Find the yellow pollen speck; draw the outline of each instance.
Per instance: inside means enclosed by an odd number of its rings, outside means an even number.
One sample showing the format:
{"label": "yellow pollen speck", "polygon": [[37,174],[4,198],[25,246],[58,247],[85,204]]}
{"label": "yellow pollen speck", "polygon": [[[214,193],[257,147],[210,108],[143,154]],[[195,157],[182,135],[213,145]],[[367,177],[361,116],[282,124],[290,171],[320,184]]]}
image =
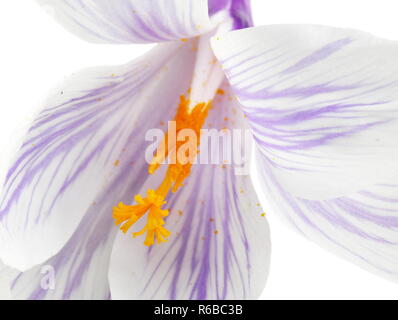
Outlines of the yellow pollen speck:
{"label": "yellow pollen speck", "polygon": [[114,166],[116,167],[119,166],[120,162],[121,161],[117,160],[114,162]]}
{"label": "yellow pollen speck", "polygon": [[218,89],[217,92],[217,94],[222,95],[226,94],[224,93],[226,92],[222,89]]}
{"label": "yellow pollen speck", "polygon": [[266,213],[262,213],[261,216],[261,217],[265,217],[266,215]]}
{"label": "yellow pollen speck", "polygon": [[220,231],[216,230],[214,232],[215,235],[219,234],[219,232]]}
{"label": "yellow pollen speck", "polygon": [[[164,180],[156,190],[149,189],[145,198],[138,194],[134,197],[136,204],[132,205],[127,205],[121,203],[113,209],[113,217],[117,226],[125,233],[140,219],[147,215],[147,222],[141,231],[132,233],[133,238],[146,234],[144,244],[151,247],[156,241],[159,243],[165,242],[172,233],[164,227],[165,223],[164,218],[169,215],[169,210],[161,209],[166,203],[165,199],[170,192],[175,192],[182,186],[184,181],[191,173],[191,167],[198,153],[200,139],[187,142],[192,144],[189,153],[189,161],[185,163],[180,162],[177,154],[181,147],[188,143],[184,141],[177,141],[173,143],[169,136],[169,131],[165,136],[149,166],[148,171],[149,174],[154,174],[163,162],[168,158],[172,160],[168,166]],[[190,109],[190,101],[183,96],[181,96],[178,110],[174,120],[177,136],[180,131],[186,129],[190,129],[194,131],[197,137],[200,137],[201,130],[207,117],[211,102],[197,104],[194,108]],[[181,216],[183,214],[180,209],[177,213]],[[119,164],[119,159],[115,164]]]}
{"label": "yellow pollen speck", "polygon": [[190,39],[184,38],[179,39],[183,42],[188,42],[189,40]]}
{"label": "yellow pollen speck", "polygon": [[178,210],[178,213],[181,217],[183,215],[183,211],[182,210]]}

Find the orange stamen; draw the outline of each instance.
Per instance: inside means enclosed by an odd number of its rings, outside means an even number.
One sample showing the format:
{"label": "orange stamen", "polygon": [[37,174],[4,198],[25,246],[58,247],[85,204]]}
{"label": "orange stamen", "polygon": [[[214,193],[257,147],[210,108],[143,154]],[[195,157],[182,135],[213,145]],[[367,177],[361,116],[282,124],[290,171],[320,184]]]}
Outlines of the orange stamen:
{"label": "orange stamen", "polygon": [[[171,233],[164,227],[165,223],[164,218],[169,215],[169,210],[163,210],[162,206],[167,203],[164,200],[170,191],[175,192],[182,186],[186,178],[190,175],[192,164],[197,157],[200,140],[200,133],[208,114],[212,103],[200,103],[190,109],[190,101],[183,96],[181,96],[178,110],[174,119],[175,131],[176,137],[169,131],[165,136],[163,141],[159,146],[154,157],[151,162],[148,169],[149,174],[153,174],[168,157],[169,162],[166,174],[163,181],[156,190],[149,189],[145,198],[138,195],[135,196],[136,205],[126,205],[121,203],[113,209],[113,217],[117,225],[121,225],[120,229],[125,233],[140,219],[148,212],[147,223],[141,231],[133,233],[133,237],[137,237],[146,233],[145,245],[150,246],[154,244],[156,239],[157,243],[165,242]],[[196,139],[186,142],[178,137],[183,134],[185,129],[189,129],[191,133],[195,134]]]}

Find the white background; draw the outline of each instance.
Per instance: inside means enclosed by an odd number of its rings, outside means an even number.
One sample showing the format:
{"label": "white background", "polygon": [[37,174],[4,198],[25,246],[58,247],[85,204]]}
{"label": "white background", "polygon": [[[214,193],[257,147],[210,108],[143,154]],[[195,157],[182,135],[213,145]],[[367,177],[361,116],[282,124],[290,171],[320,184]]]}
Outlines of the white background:
{"label": "white background", "polygon": [[[23,129],[45,96],[47,91],[69,74],[85,67],[100,65],[119,64],[126,62],[146,52],[152,46],[144,45],[118,46],[88,44],[69,34],[60,27],[32,0],[2,0],[0,4],[0,86],[1,90],[0,127],[0,179],[10,161],[10,154],[23,133]],[[268,218],[271,226],[273,246],[271,272],[267,286],[261,298],[266,299],[398,299],[398,285],[374,276],[323,250],[304,239],[282,223],[274,212],[268,212]],[[312,23],[361,29],[385,38],[398,40],[398,22],[396,18],[398,10],[398,1],[392,0],[252,0],[256,25],[283,23]]]}

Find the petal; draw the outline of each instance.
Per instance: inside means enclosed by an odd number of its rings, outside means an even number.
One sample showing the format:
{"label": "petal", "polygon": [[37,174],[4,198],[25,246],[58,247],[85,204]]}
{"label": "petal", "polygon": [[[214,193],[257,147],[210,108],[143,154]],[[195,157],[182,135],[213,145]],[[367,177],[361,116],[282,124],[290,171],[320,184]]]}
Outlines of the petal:
{"label": "petal", "polygon": [[398,185],[376,185],[361,191],[337,198],[319,201],[299,198],[286,191],[273,174],[268,161],[264,159],[263,155],[259,154],[258,164],[262,174],[261,179],[267,195],[267,200],[273,208],[282,214],[285,219],[299,232],[309,239],[344,258],[349,260],[367,270],[394,281],[398,281]]}
{"label": "petal", "polygon": [[36,0],[42,5],[47,8],[62,25],[68,30],[82,38],[91,42],[108,43],[154,43],[193,37],[202,34],[210,29],[211,25],[208,14],[208,7],[207,0],[170,0],[166,1],[160,0],[87,0],[83,1],[79,0]]}
{"label": "petal", "polygon": [[11,269],[3,264],[1,260],[0,261],[0,301],[2,300],[6,300],[11,299],[11,295],[10,288],[11,280],[15,273],[14,270]]}
{"label": "petal", "polygon": [[[76,229],[87,211],[110,184],[115,176],[122,170],[121,157],[134,146],[134,141],[144,141],[145,130],[154,126],[159,110],[166,110],[178,103],[178,96],[189,87],[195,57],[189,45],[183,46],[171,43],[160,46],[142,59],[122,67],[95,69],[77,74],[50,98],[44,110],[36,118],[14,163],[9,172],[0,204],[0,254],[4,262],[23,271],[50,258],[62,248]],[[141,156],[143,150],[137,149]],[[177,79],[174,72],[180,75]]]}
{"label": "petal", "polygon": [[229,8],[231,3],[231,0],[208,0],[209,11],[210,15],[216,14],[218,12]]}
{"label": "petal", "polygon": [[[131,198],[131,193],[138,192],[137,187],[146,177],[146,163],[143,158],[138,156],[140,149],[146,147],[141,143],[131,148],[121,157],[121,170],[106,190],[101,194],[87,211],[79,226],[61,251],[46,261],[17,276],[12,283],[12,295],[13,299],[30,300],[63,300],[67,299],[80,300],[110,300],[110,291],[107,277],[111,250],[116,232],[111,214],[113,206],[119,201],[125,201]],[[134,166],[130,165],[134,160]],[[160,121],[159,116],[155,119]]]}
{"label": "petal", "polygon": [[209,0],[209,12],[211,16],[221,11],[228,11],[230,15],[234,21],[234,29],[242,29],[247,28],[253,26],[253,21],[251,12],[251,5],[250,0]]}
{"label": "petal", "polygon": [[287,191],[298,197],[319,200],[338,197],[361,190],[375,184],[389,183],[398,176],[398,140],[397,109],[398,95],[398,43],[380,39],[361,32],[320,26],[280,26],[276,25],[233,32],[213,39],[213,49],[223,65],[231,84],[241,103],[253,129],[257,144],[265,158],[270,162],[270,169]]}
{"label": "petal", "polygon": [[[232,165],[198,165],[193,166],[192,172],[185,185],[168,199],[168,207],[172,210],[165,224],[172,232],[168,242],[155,245],[149,249],[144,246],[141,239],[132,239],[130,235],[118,234],[112,254],[109,276],[112,299],[244,299],[257,298],[264,287],[268,272],[270,249],[269,231],[267,222],[262,214],[249,176],[237,175]],[[226,94],[216,102],[207,122],[209,126],[220,128],[226,125],[223,117],[228,117],[230,126],[235,123],[239,129],[243,118],[234,107],[230,97]]]}

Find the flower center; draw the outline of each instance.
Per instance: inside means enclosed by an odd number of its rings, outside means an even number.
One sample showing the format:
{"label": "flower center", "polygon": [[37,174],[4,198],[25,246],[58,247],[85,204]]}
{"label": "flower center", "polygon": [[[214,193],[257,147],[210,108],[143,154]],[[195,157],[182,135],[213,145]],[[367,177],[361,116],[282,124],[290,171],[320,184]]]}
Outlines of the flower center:
{"label": "flower center", "polygon": [[146,233],[145,245],[150,246],[157,242],[165,242],[171,233],[164,227],[169,211],[161,208],[166,204],[165,199],[170,192],[176,192],[183,184],[186,178],[190,175],[192,165],[195,161],[199,151],[200,135],[215,95],[223,90],[219,89],[225,77],[223,72],[215,57],[210,45],[211,33],[196,39],[190,39],[183,45],[190,45],[194,43],[197,47],[196,60],[188,100],[185,96],[181,96],[177,112],[173,121],[169,122],[169,129],[162,142],[158,147],[148,169],[149,174],[154,174],[159,167],[168,160],[168,166],[164,179],[156,190],[149,189],[145,197],[135,195],[135,205],[126,205],[121,203],[112,210],[116,225],[120,225],[120,229],[125,233],[139,220],[146,215],[147,219],[145,226],[141,231],[132,234],[134,238]]}
{"label": "flower center", "polygon": [[146,233],[145,245],[150,246],[156,242],[160,243],[165,242],[171,233],[164,227],[165,223],[164,218],[168,216],[169,211],[161,208],[166,204],[165,198],[171,192],[175,192],[182,186],[184,181],[190,174],[192,165],[196,158],[198,151],[200,140],[200,133],[211,107],[211,101],[199,103],[192,107],[190,100],[186,99],[185,96],[181,96],[179,106],[173,122],[176,136],[184,135],[189,138],[187,143],[182,139],[175,139],[169,131],[165,136],[162,143],[158,147],[155,155],[149,166],[148,173],[153,174],[167,158],[169,161],[167,171],[163,180],[159,187],[155,190],[149,189],[145,198],[140,195],[135,196],[136,205],[126,205],[121,203],[113,209],[113,215],[116,225],[121,225],[120,229],[125,233],[139,220],[147,214],[147,223],[141,231],[133,233],[133,237],[137,237]]}

